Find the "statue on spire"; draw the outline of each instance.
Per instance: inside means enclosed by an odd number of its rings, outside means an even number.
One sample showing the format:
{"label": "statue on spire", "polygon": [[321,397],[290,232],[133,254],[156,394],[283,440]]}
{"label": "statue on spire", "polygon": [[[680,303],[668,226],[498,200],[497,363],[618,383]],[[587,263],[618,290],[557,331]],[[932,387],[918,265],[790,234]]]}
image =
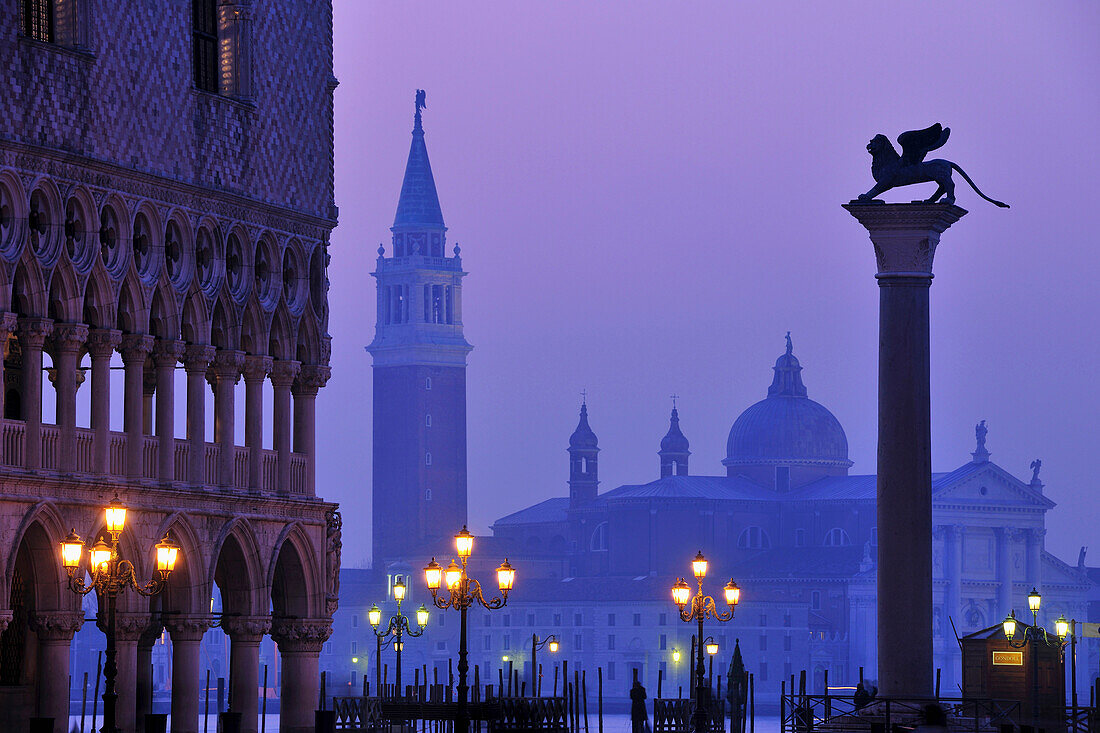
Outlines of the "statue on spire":
{"label": "statue on spire", "polygon": [[986,420],[982,419],[975,427],[975,432],[977,452],[981,453],[986,451],[985,445],[988,429],[986,426]]}
{"label": "statue on spire", "polygon": [[791,332],[787,331],[785,336],[786,340],[786,355],[788,356],[792,355],[793,347],[791,337]]}
{"label": "statue on spire", "polygon": [[422,109],[426,108],[426,92],[422,89],[416,90],[415,101],[416,114],[419,115]]}
{"label": "statue on spire", "polygon": [[1040,483],[1039,473],[1041,469],[1042,463],[1041,459],[1036,459],[1031,462],[1030,467],[1033,473],[1030,484],[1035,485]]}

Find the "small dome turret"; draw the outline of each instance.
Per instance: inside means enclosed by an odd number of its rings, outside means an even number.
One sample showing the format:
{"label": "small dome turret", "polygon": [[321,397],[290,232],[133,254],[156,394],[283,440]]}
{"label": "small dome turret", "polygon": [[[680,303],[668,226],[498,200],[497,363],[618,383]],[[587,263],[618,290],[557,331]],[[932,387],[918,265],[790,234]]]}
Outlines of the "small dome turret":
{"label": "small dome turret", "polygon": [[661,441],[659,450],[661,477],[688,474],[689,442],[680,429],[678,412],[674,404],[670,418],[670,425],[668,431]]}

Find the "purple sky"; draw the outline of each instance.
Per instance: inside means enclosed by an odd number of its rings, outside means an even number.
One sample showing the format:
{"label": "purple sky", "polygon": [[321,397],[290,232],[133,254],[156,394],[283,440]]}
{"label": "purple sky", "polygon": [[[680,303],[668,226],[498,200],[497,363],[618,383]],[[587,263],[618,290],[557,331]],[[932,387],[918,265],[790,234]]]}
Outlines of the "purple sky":
{"label": "purple sky", "polygon": [[[854,474],[875,471],[878,294],[871,242],[840,205],[871,186],[866,140],[943,121],[953,133],[940,155],[960,163],[988,195],[1013,205],[1004,211],[980,200],[959,180],[958,203],[972,212],[946,233],[937,255],[932,295],[933,469],[948,471],[970,459],[975,422],[987,418],[992,459],[1026,480],[1032,458],[1041,457],[1047,494],[1061,505],[1048,515],[1047,547],[1073,564],[1082,543],[1099,553],[1096,440],[1100,433],[1097,305],[1096,164],[1100,157],[1100,7],[1094,4],[958,3],[499,2],[471,3],[335,0],[337,183],[340,224],[333,237],[331,280],[333,377],[320,398],[318,492],[344,505],[346,564],[366,564],[370,545],[371,366],[363,347],[374,335],[374,249],[389,236],[410,139],[414,89],[427,89],[427,142],[451,243],[463,245],[465,335],[474,346],[468,370],[470,528],[483,533],[495,518],[550,496],[565,496],[567,438],[575,425],[581,390],[587,388],[592,425],[600,439],[602,489],[655,479],[673,391],[679,394],[682,425],[693,450],[691,473],[721,475],[727,432],[741,410],[764,396],[789,329],[810,395],[833,411],[847,431]],[[904,202],[931,193],[928,184],[893,195]]]}

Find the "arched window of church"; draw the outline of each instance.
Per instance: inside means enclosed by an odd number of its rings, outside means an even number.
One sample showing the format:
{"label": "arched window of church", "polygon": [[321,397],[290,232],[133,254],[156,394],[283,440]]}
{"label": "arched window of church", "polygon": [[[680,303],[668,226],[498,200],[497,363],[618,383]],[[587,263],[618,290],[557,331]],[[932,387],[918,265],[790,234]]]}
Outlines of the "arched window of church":
{"label": "arched window of church", "polygon": [[851,545],[851,541],[847,532],[841,528],[833,528],[826,533],[823,544],[826,546],[831,546],[835,547]]}
{"label": "arched window of church", "polygon": [[605,521],[598,524],[593,533],[591,538],[590,547],[591,551],[607,551],[608,547],[608,522]]}
{"label": "arched window of church", "polygon": [[743,530],[738,538],[737,547],[743,549],[770,549],[770,538],[764,529],[758,526],[751,526]]}

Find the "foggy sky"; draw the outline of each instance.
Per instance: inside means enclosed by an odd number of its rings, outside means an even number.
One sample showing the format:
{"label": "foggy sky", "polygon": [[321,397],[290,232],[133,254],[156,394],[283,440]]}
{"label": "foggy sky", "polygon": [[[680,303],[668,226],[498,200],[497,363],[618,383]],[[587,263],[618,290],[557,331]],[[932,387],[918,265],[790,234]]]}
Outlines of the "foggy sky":
{"label": "foggy sky", "polygon": [[[1099,563],[1096,439],[1100,432],[1097,305],[1096,164],[1100,157],[1100,8],[1096,4],[948,3],[398,2],[335,0],[336,191],[341,223],[333,235],[330,297],[333,377],[318,399],[318,494],[343,504],[345,566],[366,565],[370,550],[371,365],[363,347],[372,340],[375,320],[374,259],[379,242],[387,245],[410,141],[414,89],[427,90],[426,138],[451,245],[460,242],[465,270],[463,320],[472,351],[468,371],[470,529],[481,534],[494,519],[545,498],[566,495],[568,437],[575,426],[582,388],[587,389],[591,425],[599,437],[601,490],[658,478],[658,443],[668,427],[669,394],[678,393],[682,429],[691,442],[691,474],[722,475],[727,431],[741,410],[763,397],[789,329],[810,396],[830,409],[846,429],[854,474],[875,472],[878,292],[872,248],[864,229],[839,206],[872,186],[866,140],[942,122],[953,129],[949,143],[933,155],[957,161],[989,196],[1012,204],[1006,211],[985,203],[958,179],[958,203],[971,212],[942,236],[931,290],[933,470],[949,471],[970,460],[976,421],[987,419],[992,460],[1027,481],[1031,459],[1042,458],[1046,494],[1060,505],[1048,514],[1047,548],[1074,565],[1080,545],[1093,544],[1092,565]],[[905,202],[931,194],[933,183],[885,195]]]}

